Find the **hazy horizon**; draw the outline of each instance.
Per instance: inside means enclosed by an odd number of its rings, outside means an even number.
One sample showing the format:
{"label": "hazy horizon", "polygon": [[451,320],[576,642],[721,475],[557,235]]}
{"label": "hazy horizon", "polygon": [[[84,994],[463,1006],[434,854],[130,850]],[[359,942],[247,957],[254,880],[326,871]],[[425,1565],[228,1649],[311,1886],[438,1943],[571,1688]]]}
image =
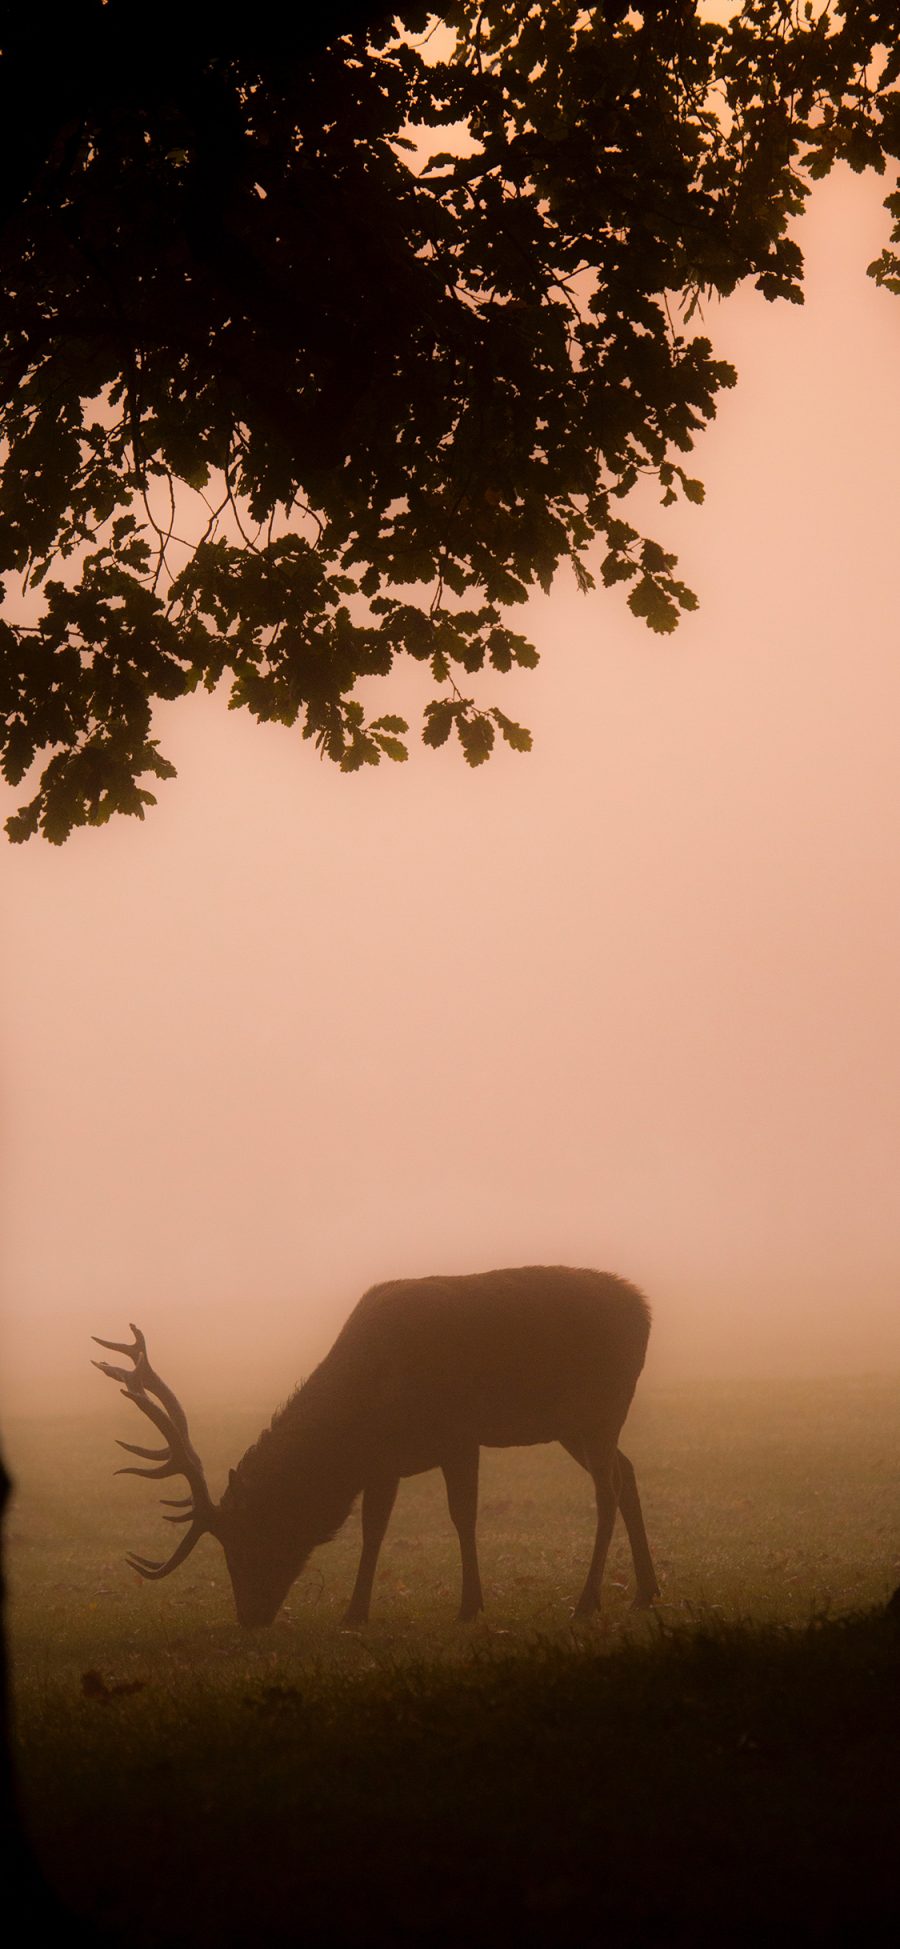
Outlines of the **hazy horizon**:
{"label": "hazy horizon", "polygon": [[[690,461],[708,490],[705,507],[656,512],[654,533],[674,544],[701,608],[668,640],[647,633],[613,592],[581,598],[565,584],[521,613],[543,654],[537,673],[476,680],[480,695],[532,726],[533,754],[500,753],[474,774],[452,748],[347,778],[313,760],[309,745],[200,696],[159,713],[160,738],[180,773],[145,820],[3,852],[5,1094],[3,1412],[113,1406],[111,1387],[89,1368],[90,1332],[121,1338],[137,1318],[162,1371],[185,1400],[277,1403],[322,1354],[363,1289],[383,1278],[534,1262],[595,1264],[637,1281],[655,1310],[647,1383],[704,1375],[868,1373],[900,1370],[900,1238],[895,1181],[900,1134],[899,662],[894,571],[900,456],[900,304],[864,275],[888,235],[879,182],[841,172],[819,188],[799,233],[809,264],[806,307],[770,306],[749,290],[710,311],[704,327],[739,379]],[[427,694],[415,669],[384,687],[384,708],[412,707]]]}

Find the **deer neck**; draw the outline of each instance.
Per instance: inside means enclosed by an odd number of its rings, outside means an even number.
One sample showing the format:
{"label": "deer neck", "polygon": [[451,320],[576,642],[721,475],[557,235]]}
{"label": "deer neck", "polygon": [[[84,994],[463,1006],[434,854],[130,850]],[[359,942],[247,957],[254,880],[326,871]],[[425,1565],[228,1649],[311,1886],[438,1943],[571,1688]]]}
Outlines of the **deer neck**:
{"label": "deer neck", "polygon": [[319,1369],[274,1419],[272,1426],[246,1454],[236,1472],[237,1490],[261,1524],[275,1523],[288,1528],[304,1551],[330,1539],[345,1521],[364,1484],[364,1449],[357,1407],[321,1380]]}

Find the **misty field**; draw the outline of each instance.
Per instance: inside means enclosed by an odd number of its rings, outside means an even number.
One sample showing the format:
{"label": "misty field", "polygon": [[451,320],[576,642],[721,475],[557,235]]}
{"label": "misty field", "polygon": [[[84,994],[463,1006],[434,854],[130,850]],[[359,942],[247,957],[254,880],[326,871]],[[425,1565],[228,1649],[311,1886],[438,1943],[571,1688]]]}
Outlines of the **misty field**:
{"label": "misty field", "polygon": [[[222,1553],[206,1538],[185,1567],[160,1585],[144,1585],[122,1561],[125,1551],[168,1552],[153,1484],[114,1478],[114,1435],[135,1436],[128,1412],[7,1425],[7,1450],[19,1484],[9,1527],[15,1738],[28,1823],[47,1878],[94,1932],[138,1944],[492,1942],[510,1934],[535,1945],[575,1932],[586,1942],[758,1941],[779,1930],[797,1941],[880,1940],[900,1914],[896,1835],[900,1830],[900,1629],[884,1604],[900,1580],[900,1380],[648,1388],[633,1410],[624,1444],[635,1463],[663,1595],[653,1616],[630,1613],[631,1566],[617,1530],[600,1622],[574,1627],[571,1612],[591,1549],[592,1497],[588,1476],[556,1448],[483,1453],[479,1540],[488,1615],[474,1627],[455,1624],[459,1561],[438,1475],[404,1483],[385,1543],[369,1627],[347,1632],[340,1621],[354,1578],[359,1516],[308,1564],[275,1626],[250,1636],[236,1627]],[[260,1428],[260,1414],[194,1414],[191,1427],[214,1486]]]}

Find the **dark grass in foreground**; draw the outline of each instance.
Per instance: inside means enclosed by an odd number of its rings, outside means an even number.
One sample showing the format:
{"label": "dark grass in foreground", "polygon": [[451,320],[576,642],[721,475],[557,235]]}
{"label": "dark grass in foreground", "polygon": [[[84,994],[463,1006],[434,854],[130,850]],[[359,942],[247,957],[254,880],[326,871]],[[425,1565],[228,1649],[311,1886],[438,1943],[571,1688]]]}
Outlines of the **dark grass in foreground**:
{"label": "dark grass in foreground", "polygon": [[489,1642],[453,1668],[410,1663],[354,1676],[334,1672],[296,1685],[257,1682],[226,1702],[210,1691],[172,1699],[155,1687],[104,1697],[96,1683],[59,1714],[28,1754],[29,1784],[45,1859],[69,1903],[122,1943],[214,1945],[297,1941],[325,1944],[552,1942],[557,1939],[627,1943],[887,1940],[900,1917],[900,1620],[885,1612],[793,1632],[777,1627],[680,1631],[606,1653],[590,1643],[499,1652]]}
{"label": "dark grass in foreground", "polygon": [[[640,1396],[627,1429],[664,1592],[657,1617],[631,1617],[625,1539],[612,1552],[602,1623],[573,1633],[570,1613],[591,1544],[592,1516],[588,1478],[559,1450],[485,1454],[480,1537],[489,1619],[473,1629],[453,1625],[459,1558],[437,1478],[405,1483],[385,1547],[371,1627],[339,1629],[355,1568],[358,1519],[312,1560],[276,1627],[254,1635],[236,1629],[221,1553],[209,1541],[164,1585],[142,1586],[120,1561],[126,1548],[154,1550],[162,1530],[151,1485],[111,1480],[113,1433],[129,1435],[126,1404],[119,1416],[10,1427],[10,1458],[21,1483],[10,1526],[13,1681],[23,1797],[37,1852],[65,1900],[118,1943],[140,1945],[346,1944],[643,1943],[892,1941],[900,1920],[900,1631],[884,1603],[900,1576],[900,1384],[890,1381],[674,1389]],[[233,1413],[197,1418],[196,1434],[214,1472],[236,1458],[261,1420]]]}

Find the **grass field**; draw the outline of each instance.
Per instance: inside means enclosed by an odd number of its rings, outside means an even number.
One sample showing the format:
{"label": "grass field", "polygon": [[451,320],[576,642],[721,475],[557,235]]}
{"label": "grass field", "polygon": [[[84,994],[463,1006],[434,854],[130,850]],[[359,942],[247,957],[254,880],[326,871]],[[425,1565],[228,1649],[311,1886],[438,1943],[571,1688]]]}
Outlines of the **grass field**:
{"label": "grass field", "polygon": [[[590,1482],[561,1450],[484,1453],[479,1534],[488,1616],[474,1628],[457,1626],[458,1558],[438,1476],[405,1483],[385,1543],[371,1626],[344,1632],[339,1622],[354,1576],[359,1517],[309,1564],[275,1626],[252,1636],[237,1630],[221,1551],[208,1539],[170,1581],[147,1587],[122,1562],[125,1550],[166,1548],[152,1484],[112,1479],[114,1433],[137,1437],[127,1414],[8,1425],[5,1441],[19,1486],[10,1524],[10,1618],[16,1734],[27,1820],[46,1873],[68,1904],[115,1940],[144,1944],[492,1942],[513,1933],[523,1943],[767,1941],[777,1929],[795,1941],[888,1940],[900,1918],[900,1631],[883,1605],[900,1578],[900,1380],[647,1389],[630,1418],[626,1448],[635,1463],[664,1596],[653,1617],[632,1615],[625,1539],[615,1538],[601,1622],[573,1628],[571,1613],[591,1546]],[[259,1429],[261,1415],[194,1416],[192,1430],[214,1485]]]}

